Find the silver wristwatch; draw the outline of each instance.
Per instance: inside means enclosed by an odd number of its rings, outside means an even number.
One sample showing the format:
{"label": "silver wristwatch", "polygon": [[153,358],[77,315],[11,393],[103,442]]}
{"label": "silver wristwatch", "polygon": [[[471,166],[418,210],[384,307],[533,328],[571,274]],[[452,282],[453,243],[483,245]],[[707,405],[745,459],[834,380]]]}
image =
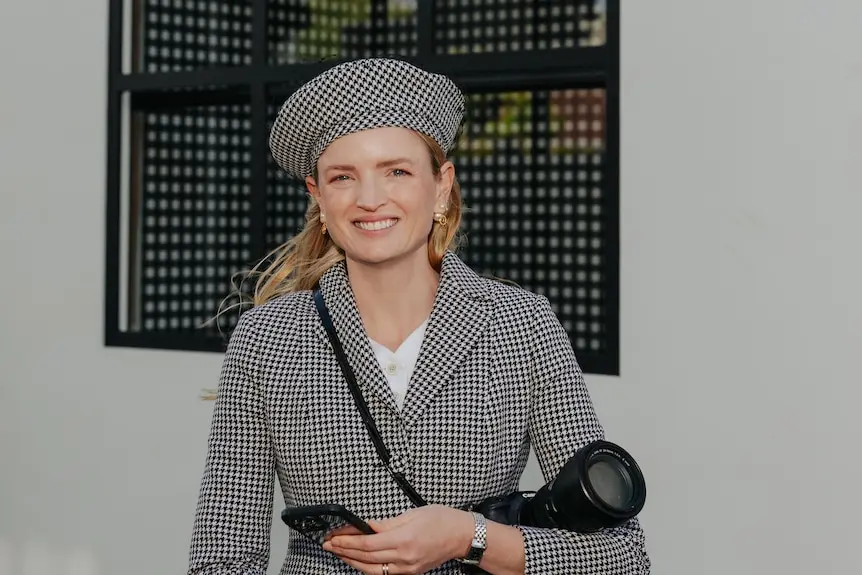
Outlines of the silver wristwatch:
{"label": "silver wristwatch", "polygon": [[474,518],[475,526],[474,534],[470,549],[466,557],[462,558],[460,561],[465,564],[474,566],[479,564],[486,549],[487,545],[487,527],[485,518],[482,514],[475,512],[471,512]]}

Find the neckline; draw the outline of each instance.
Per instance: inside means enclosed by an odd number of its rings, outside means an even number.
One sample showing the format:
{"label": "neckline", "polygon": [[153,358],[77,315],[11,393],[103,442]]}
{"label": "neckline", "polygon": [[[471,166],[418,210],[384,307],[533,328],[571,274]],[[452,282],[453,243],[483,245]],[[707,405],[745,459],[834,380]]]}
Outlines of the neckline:
{"label": "neckline", "polygon": [[407,347],[412,345],[414,340],[422,333],[423,335],[429,320],[426,319],[412,332],[408,335],[396,350],[391,350],[386,346],[369,337],[369,340],[372,346],[384,350],[389,354],[396,356],[399,356]]}

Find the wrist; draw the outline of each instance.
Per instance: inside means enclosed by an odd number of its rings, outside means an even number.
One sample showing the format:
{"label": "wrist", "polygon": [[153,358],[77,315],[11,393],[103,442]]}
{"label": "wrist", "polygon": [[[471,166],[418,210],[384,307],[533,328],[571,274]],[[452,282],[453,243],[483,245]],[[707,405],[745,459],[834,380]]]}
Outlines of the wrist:
{"label": "wrist", "polygon": [[459,526],[453,532],[458,535],[454,538],[456,543],[453,558],[457,559],[461,559],[467,556],[471,549],[475,533],[475,522],[472,513],[467,511],[458,510],[459,515],[457,525]]}
{"label": "wrist", "polygon": [[481,561],[487,547],[487,522],[485,517],[479,513],[471,512],[467,512],[465,535],[466,544],[462,548],[461,554],[456,557],[460,562],[470,565],[478,566]]}

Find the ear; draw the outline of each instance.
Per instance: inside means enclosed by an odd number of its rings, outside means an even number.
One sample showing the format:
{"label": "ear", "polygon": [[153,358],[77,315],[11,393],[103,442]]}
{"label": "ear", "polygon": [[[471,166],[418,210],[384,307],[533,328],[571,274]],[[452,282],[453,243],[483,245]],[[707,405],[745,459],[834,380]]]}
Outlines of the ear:
{"label": "ear", "polygon": [[315,200],[316,202],[320,203],[320,193],[319,189],[315,180],[312,176],[307,176],[305,179],[306,186],[309,192]]}
{"label": "ear", "polygon": [[451,161],[447,161],[441,166],[437,184],[437,205],[448,205],[451,190],[455,180],[455,168]]}

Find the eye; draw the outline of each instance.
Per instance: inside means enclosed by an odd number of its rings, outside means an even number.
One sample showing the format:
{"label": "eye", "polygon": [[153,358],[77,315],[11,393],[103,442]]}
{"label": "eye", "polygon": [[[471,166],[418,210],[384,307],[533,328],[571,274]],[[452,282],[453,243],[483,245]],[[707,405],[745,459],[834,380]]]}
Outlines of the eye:
{"label": "eye", "polygon": [[401,176],[410,175],[408,174],[410,173],[403,169],[392,169],[392,174],[399,177]]}
{"label": "eye", "polygon": [[335,176],[330,179],[330,182],[345,181],[349,179],[349,175],[345,174],[340,174]]}

